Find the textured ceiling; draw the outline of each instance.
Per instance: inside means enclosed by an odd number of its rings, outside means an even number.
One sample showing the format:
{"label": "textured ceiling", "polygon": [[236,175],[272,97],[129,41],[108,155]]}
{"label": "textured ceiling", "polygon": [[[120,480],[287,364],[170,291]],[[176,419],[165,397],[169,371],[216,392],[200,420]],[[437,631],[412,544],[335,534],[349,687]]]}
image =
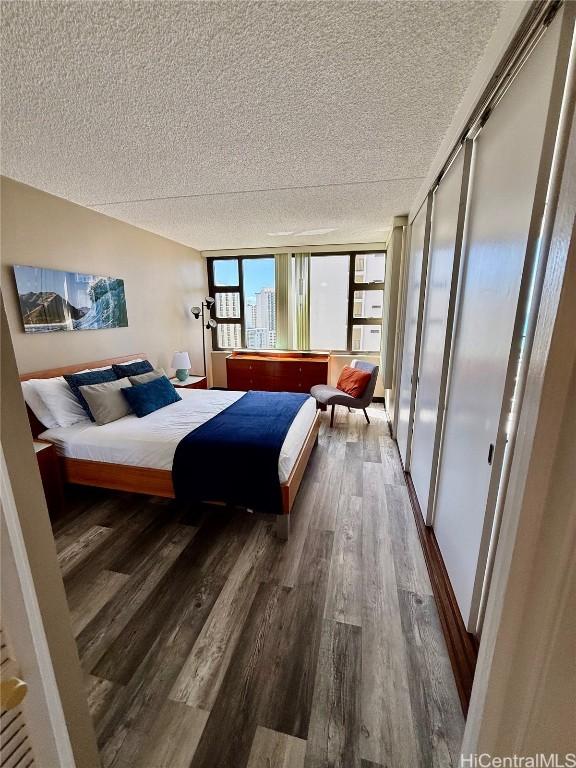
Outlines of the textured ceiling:
{"label": "textured ceiling", "polygon": [[[381,239],[393,216],[407,212],[498,19],[501,2],[352,2],[208,2],[17,2],[2,2],[2,172],[21,181],[204,250],[309,243],[367,242]],[[315,236],[297,235],[315,229],[331,230]]]}

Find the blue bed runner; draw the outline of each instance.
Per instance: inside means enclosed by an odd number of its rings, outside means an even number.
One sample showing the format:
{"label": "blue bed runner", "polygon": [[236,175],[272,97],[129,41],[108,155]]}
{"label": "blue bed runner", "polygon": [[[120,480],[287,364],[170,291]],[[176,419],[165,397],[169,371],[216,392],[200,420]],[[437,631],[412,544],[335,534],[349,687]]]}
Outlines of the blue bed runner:
{"label": "blue bed runner", "polygon": [[282,513],[282,503],[278,464],[281,449],[292,422],[309,395],[295,393],[250,391],[223,411],[185,436],[176,447],[172,469],[173,483],[177,500],[188,503],[202,501],[217,500],[255,509],[262,512]]}

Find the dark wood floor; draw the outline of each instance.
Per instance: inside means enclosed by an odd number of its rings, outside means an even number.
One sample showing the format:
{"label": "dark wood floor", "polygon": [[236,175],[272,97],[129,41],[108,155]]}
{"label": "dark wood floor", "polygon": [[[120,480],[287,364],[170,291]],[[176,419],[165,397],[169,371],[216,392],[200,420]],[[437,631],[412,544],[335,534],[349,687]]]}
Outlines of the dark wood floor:
{"label": "dark wood floor", "polygon": [[184,511],[168,500],[79,488],[69,493],[69,512],[55,527],[57,545],[104,767],[122,768],[320,768],[407,768],[457,765],[463,718],[401,469],[381,407],[370,408],[371,426],[366,425],[363,415],[341,411],[331,431],[326,417],[294,510],[291,539],[285,544],[275,539],[271,520],[227,509]]}

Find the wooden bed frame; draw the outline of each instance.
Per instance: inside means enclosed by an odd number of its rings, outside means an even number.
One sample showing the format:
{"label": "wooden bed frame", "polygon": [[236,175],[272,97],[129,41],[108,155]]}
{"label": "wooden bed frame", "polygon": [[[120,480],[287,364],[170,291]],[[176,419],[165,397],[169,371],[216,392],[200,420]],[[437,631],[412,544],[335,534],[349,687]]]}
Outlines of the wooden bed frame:
{"label": "wooden bed frame", "polygon": [[[61,457],[64,476],[66,482],[170,498],[175,498],[171,471],[135,466]],[[279,538],[286,540],[289,536],[290,514],[313,448],[317,443],[321,417],[318,411],[311,426],[287,481],[281,484],[283,514],[277,516],[276,525],[276,532]],[[137,358],[147,359],[146,353],[133,353],[132,355],[110,358],[73,365],[28,373],[20,376],[21,381],[42,378],[50,378],[78,372],[88,368],[95,368],[124,363]],[[32,433],[35,438],[46,429],[27,406]],[[219,499],[211,499],[212,503]]]}

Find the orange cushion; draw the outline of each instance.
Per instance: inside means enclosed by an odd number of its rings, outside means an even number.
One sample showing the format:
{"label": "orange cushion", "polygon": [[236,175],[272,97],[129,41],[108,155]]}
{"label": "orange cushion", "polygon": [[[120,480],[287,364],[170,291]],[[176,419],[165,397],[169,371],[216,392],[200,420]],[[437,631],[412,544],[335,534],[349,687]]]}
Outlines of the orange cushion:
{"label": "orange cushion", "polygon": [[362,396],[371,377],[371,373],[346,366],[341,371],[337,384],[337,388],[354,397],[360,397]]}

